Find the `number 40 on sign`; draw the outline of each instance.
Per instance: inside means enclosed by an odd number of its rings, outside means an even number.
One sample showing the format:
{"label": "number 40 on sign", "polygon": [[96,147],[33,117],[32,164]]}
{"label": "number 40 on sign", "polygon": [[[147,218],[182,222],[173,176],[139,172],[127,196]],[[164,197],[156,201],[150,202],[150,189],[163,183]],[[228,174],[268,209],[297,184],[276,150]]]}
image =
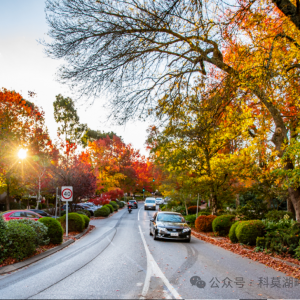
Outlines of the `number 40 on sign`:
{"label": "number 40 on sign", "polygon": [[73,187],[71,186],[63,186],[61,190],[62,201],[69,201],[67,202],[73,201]]}

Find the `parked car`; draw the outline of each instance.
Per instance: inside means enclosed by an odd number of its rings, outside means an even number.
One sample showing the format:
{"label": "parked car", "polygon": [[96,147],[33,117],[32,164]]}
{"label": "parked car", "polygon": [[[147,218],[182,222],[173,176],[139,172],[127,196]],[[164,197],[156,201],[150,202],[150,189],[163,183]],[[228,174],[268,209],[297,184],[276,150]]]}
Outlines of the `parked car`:
{"label": "parked car", "polygon": [[51,215],[46,212],[42,210],[36,209],[29,209],[29,210],[34,212],[44,217],[52,217],[52,215]]}
{"label": "parked car", "polygon": [[85,203],[80,203],[76,204],[83,208],[84,209],[89,211],[92,217],[94,214],[94,213],[99,207],[93,204],[94,203],[87,202]]}
{"label": "parked car", "polygon": [[[70,212],[71,211],[78,211],[83,209],[82,206],[81,206],[77,204],[73,204],[69,205],[68,211]],[[65,211],[66,209],[66,205],[64,205],[61,207],[61,211]]]}
{"label": "parked car", "polygon": [[191,229],[184,218],[180,213],[170,212],[157,212],[154,216],[150,221],[150,235],[153,235],[154,240],[161,239],[168,239],[183,240],[190,243],[191,237]]}
{"label": "parked car", "polygon": [[159,205],[164,204],[164,202],[163,198],[156,198],[156,204]]}
{"label": "parked car", "polygon": [[147,197],[145,200],[144,206],[144,210],[146,210],[151,209],[156,210],[156,200],[155,198]]}
{"label": "parked car", "polygon": [[138,208],[138,204],[136,200],[129,200],[127,204],[132,206],[132,207],[137,209]]}
{"label": "parked car", "polygon": [[26,210],[9,210],[11,211],[7,211],[1,214],[5,222],[6,221],[22,219],[31,219],[36,221],[41,218],[44,217],[32,211]]}

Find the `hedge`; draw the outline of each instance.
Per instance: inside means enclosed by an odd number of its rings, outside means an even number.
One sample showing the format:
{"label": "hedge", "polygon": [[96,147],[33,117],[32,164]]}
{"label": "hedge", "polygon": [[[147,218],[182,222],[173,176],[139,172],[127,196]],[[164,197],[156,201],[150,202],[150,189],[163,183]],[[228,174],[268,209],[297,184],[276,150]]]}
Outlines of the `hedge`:
{"label": "hedge", "polygon": [[238,243],[238,239],[236,235],[236,229],[238,225],[242,222],[244,221],[238,221],[233,224],[232,225],[229,231],[229,239],[230,239],[232,243]]}
{"label": "hedge", "polygon": [[39,222],[29,219],[20,219],[16,221],[20,223],[22,223],[28,225],[34,229],[37,235],[36,242],[35,241],[36,246],[49,244],[51,238],[47,237],[48,227],[45,225]]}
{"label": "hedge", "polygon": [[110,208],[108,209],[110,209],[110,213],[113,213],[114,212],[114,208],[111,204],[107,204],[103,206]]}
{"label": "hedge", "polygon": [[225,236],[228,234],[232,224],[234,223],[235,216],[233,215],[221,215],[214,219],[212,223],[212,227],[214,232],[218,232],[220,236]]}
{"label": "hedge", "polygon": [[117,203],[121,209],[122,208],[123,208],[125,204],[123,202],[119,201]]}
{"label": "hedge", "polygon": [[212,215],[207,216],[203,215],[198,217],[195,222],[195,226],[196,230],[206,232],[211,232],[212,230],[212,223],[216,216]]}
{"label": "hedge", "polygon": [[288,215],[290,219],[293,219],[293,214],[291,212],[283,211],[272,210],[268,212],[265,216],[266,219],[272,221],[278,221],[284,218],[285,215]]}
{"label": "hedge", "polygon": [[235,231],[237,238],[240,243],[251,245],[255,245],[257,237],[261,237],[264,236],[264,225],[262,221],[258,220],[251,220],[249,221],[245,221],[240,223],[237,227]]}
{"label": "hedge", "polygon": [[[84,230],[85,226],[85,224],[84,215],[75,213],[68,213],[68,231],[82,232]],[[66,229],[66,215],[65,215],[59,219],[59,221],[64,229],[65,231]]]}
{"label": "hedge", "polygon": [[84,227],[87,228],[89,226],[90,218],[89,219],[86,215],[82,215],[82,216],[84,219]]}
{"label": "hedge", "polygon": [[8,222],[7,221],[5,233],[7,237],[8,242],[7,243],[8,252],[8,256],[16,259],[17,260],[21,260],[29,256],[35,252],[36,248],[36,243],[37,235],[34,229],[30,226],[26,224],[22,223],[17,220],[12,220]]}
{"label": "hedge", "polygon": [[[197,212],[197,206],[191,206],[189,207],[188,208],[188,213],[191,214],[196,214]],[[199,205],[198,208],[198,214],[201,210],[200,206]]]}
{"label": "hedge", "polygon": [[110,214],[110,210],[109,207],[104,206],[100,208],[95,211],[94,214],[95,217],[106,217]]}
{"label": "hedge", "polygon": [[115,201],[110,201],[110,203],[109,204],[113,206],[114,210],[114,211],[118,211],[119,206],[118,205]]}
{"label": "hedge", "polygon": [[7,237],[5,232],[6,230],[6,224],[1,215],[0,216],[0,263],[7,258],[8,253],[7,240],[8,242]]}
{"label": "hedge", "polygon": [[55,244],[61,244],[63,240],[63,229],[59,221],[58,221],[54,218],[48,217],[44,217],[38,220],[38,222],[40,222],[46,226],[47,226],[48,229],[47,236],[50,240],[50,243]]}
{"label": "hedge", "polygon": [[80,214],[85,214],[89,219],[91,217],[91,213],[87,210],[84,209],[76,212],[76,213]]}

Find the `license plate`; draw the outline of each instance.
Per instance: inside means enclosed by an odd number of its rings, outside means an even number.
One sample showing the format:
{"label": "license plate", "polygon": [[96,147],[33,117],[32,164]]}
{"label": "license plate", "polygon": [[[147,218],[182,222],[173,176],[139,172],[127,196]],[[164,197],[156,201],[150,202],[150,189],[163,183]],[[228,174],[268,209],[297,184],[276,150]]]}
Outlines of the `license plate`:
{"label": "license plate", "polygon": [[178,236],[178,233],[171,233],[171,236]]}

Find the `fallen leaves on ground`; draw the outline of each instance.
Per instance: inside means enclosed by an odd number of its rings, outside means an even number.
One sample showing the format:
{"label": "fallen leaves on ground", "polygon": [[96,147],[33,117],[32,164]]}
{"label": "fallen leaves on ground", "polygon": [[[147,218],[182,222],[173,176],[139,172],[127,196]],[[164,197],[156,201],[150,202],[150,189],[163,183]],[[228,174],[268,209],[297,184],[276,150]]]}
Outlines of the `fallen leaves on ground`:
{"label": "fallen leaves on ground", "polygon": [[300,261],[291,257],[287,255],[274,255],[274,257],[289,262],[299,265],[299,267],[291,266],[284,262],[276,260],[269,254],[261,252],[254,252],[254,246],[250,246],[232,243],[229,238],[219,238],[217,239],[210,236],[209,233],[199,233],[192,229],[192,235],[203,241],[210,243],[223,248],[239,255],[261,263],[267,266],[276,270],[284,273],[289,276],[300,279]]}

